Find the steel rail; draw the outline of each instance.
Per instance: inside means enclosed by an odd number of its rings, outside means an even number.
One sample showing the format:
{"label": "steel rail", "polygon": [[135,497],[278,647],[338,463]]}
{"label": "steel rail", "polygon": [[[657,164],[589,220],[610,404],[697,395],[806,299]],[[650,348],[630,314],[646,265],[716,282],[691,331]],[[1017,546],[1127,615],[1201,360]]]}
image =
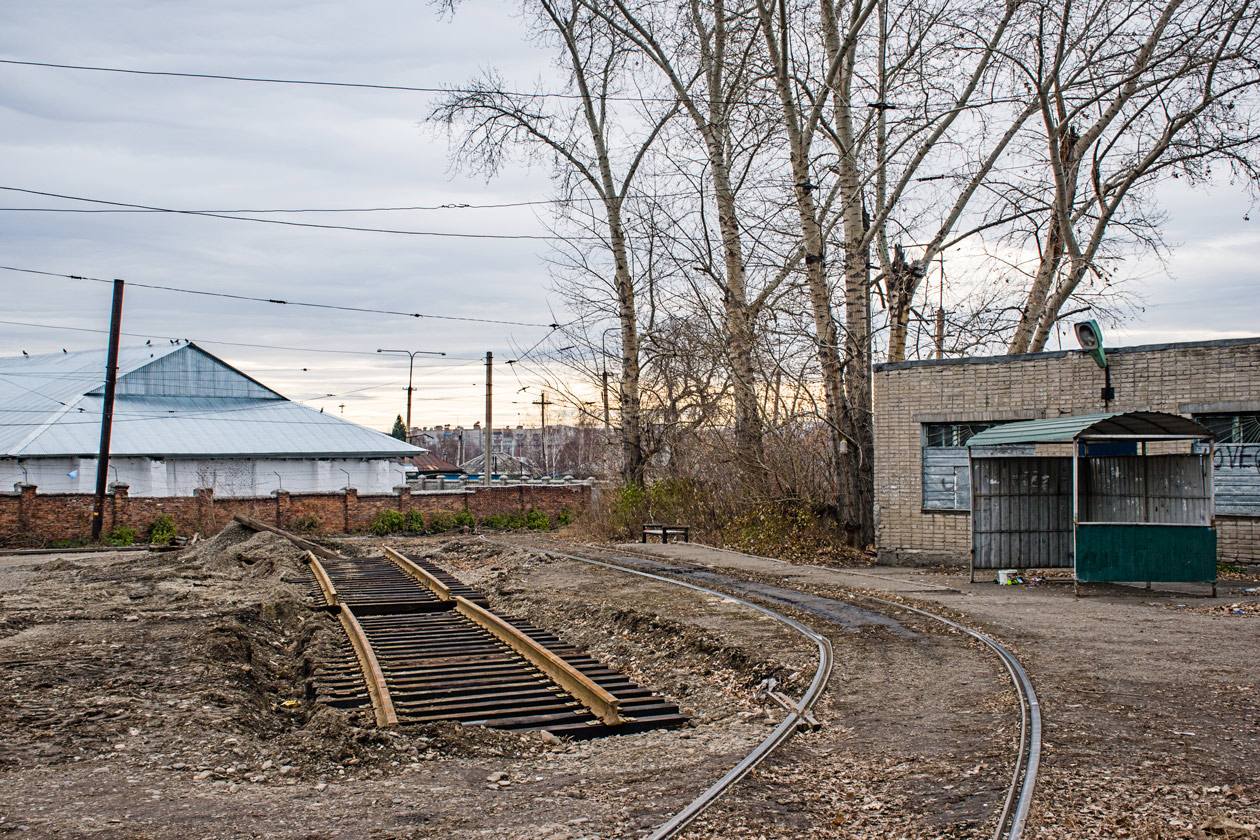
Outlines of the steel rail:
{"label": "steel rail", "polygon": [[370,697],[377,726],[382,728],[397,725],[398,721],[385,677],[366,634],[349,606],[339,602],[339,596],[326,570],[312,551],[306,550],[306,559],[328,606],[336,610],[338,618],[355,652]]}
{"label": "steel rail", "polygon": [[677,836],[697,817],[711,806],[715,801],[790,738],[822,695],[832,670],[832,648],[829,639],[798,621],[766,607],[733,595],[697,585],[603,561],[542,547],[496,540],[482,535],[481,540],[510,548],[524,548],[688,588],[706,594],[730,600],[760,612],[794,629],[814,642],[818,648],[819,665],[809,686],[781,724],[750,753],[707,789],[647,836],[644,840],[668,840]]}
{"label": "steel rail", "polygon": [[[1011,782],[993,836],[998,840],[1006,833],[1007,840],[1020,840],[1027,821],[1040,763],[1042,727],[1039,701],[1030,679],[1021,664],[1011,651],[991,637],[941,615],[897,601],[859,592],[851,592],[855,596],[902,608],[945,624],[978,639],[996,654],[1008,672],[1020,700],[1021,714],[1021,735],[1018,754],[1012,773]],[[692,543],[704,548],[774,562],[784,561],[699,543]],[[661,556],[632,550],[618,550],[658,560]],[[1017,788],[1020,792],[1014,811],[1012,806]]]}
{"label": "steel rail", "polygon": [[501,617],[461,596],[453,595],[449,587],[405,556],[392,548],[385,547],[385,556],[418,582],[427,587],[443,601],[453,601],[458,613],[487,631],[514,650],[599,718],[604,723],[611,726],[625,723],[629,719],[621,714],[621,701],[563,659]]}
{"label": "steel rail", "polygon": [[[1019,750],[1008,793],[995,830],[995,840],[1005,833],[1008,840],[1020,840],[1027,820],[1040,762],[1041,740],[1041,719],[1039,702],[1031,681],[1017,658],[1004,646],[990,637],[943,616],[900,602],[863,593],[851,593],[856,596],[904,609],[935,620],[961,631],[982,642],[994,652],[1007,670],[1020,698],[1021,712],[1021,734]],[[1016,788],[1020,788],[1019,798],[1013,813],[1011,807]],[[1009,832],[1005,828],[1009,820]]]}
{"label": "steel rail", "polygon": [[[994,840],[1000,840],[1004,833],[1008,840],[1020,840],[1027,821],[1040,763],[1042,725],[1038,698],[1030,680],[1018,659],[1004,646],[991,637],[941,615],[897,601],[851,590],[851,595],[904,609],[945,624],[971,636],[986,645],[999,659],[1006,668],[1020,700],[1021,722],[1021,736],[1017,755],[1006,797],[995,828]],[[698,543],[691,543],[704,548],[774,562],[783,561]],[[660,561],[660,555],[627,549],[617,549],[622,552]],[[1014,811],[1012,806],[1017,788],[1020,792]]]}
{"label": "steel rail", "polygon": [[337,592],[334,585],[328,575],[326,570],[317,558],[315,554],[308,550],[305,554],[307,561],[328,606],[336,606],[339,602]]}

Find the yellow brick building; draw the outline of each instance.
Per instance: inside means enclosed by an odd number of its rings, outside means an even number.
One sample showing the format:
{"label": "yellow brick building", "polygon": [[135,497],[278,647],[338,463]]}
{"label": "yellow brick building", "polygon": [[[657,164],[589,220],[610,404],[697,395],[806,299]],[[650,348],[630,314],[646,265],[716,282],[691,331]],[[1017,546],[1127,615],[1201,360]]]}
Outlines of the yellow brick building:
{"label": "yellow brick building", "polygon": [[1216,520],[1221,561],[1253,561],[1260,557],[1260,337],[1107,349],[1114,398],[1106,407],[1100,395],[1105,373],[1081,350],[1009,356],[877,364],[874,379],[876,541],[882,562],[905,564],[944,562],[966,563],[970,547],[969,526],[970,482],[966,467],[965,440],[984,428],[1002,422],[1115,411],[1157,410],[1193,417],[1216,432]]}

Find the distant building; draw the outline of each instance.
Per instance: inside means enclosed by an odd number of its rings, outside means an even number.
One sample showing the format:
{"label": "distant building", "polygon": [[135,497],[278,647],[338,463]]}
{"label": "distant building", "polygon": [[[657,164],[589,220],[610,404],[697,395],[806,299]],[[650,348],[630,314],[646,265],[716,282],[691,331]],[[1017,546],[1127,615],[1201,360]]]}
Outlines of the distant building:
{"label": "distant building", "polygon": [[[329,492],[352,486],[362,493],[387,493],[404,482],[404,461],[424,451],[387,435],[291,401],[192,343],[121,348],[113,419],[109,482],[128,485],[131,496],[189,496],[198,488],[212,488],[216,496],[265,496],[278,489],[294,492]],[[105,351],[99,350],[0,359],[0,402],[5,418],[0,425],[0,488],[33,483],[43,493],[78,493],[94,491],[104,393]]]}
{"label": "distant building", "polygon": [[[594,426],[573,426],[561,424],[547,424],[545,445],[541,427],[510,426],[494,428],[492,432],[492,451],[527,463],[535,475],[591,475],[606,452],[603,433]],[[485,444],[485,434],[479,422],[470,427],[447,425],[411,429],[410,441],[431,451],[446,461],[462,465],[482,456]]]}

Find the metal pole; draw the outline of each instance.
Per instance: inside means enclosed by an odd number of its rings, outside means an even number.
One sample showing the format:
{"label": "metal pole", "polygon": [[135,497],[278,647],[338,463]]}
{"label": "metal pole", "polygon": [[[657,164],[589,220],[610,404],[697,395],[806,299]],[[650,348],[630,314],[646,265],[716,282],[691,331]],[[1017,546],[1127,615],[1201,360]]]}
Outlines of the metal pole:
{"label": "metal pole", "polygon": [[611,440],[611,432],[609,402],[609,373],[605,369],[602,374],[602,385],[603,415],[605,430],[606,440]]}
{"label": "metal pole", "polygon": [[413,391],[412,382],[412,377],[415,353],[409,353],[409,373],[407,393],[406,429],[403,441],[409,443],[410,433],[412,426],[412,395]]}
{"label": "metal pole", "polygon": [[107,354],[106,373],[102,422],[98,457],[96,489],[91,525],[91,538],[94,542],[100,539],[103,526],[104,502],[107,488],[112,420],[116,383],[124,283],[121,279],[114,279],[109,342]]}
{"label": "metal pole", "polygon": [[485,442],[483,480],[483,485],[487,487],[491,486],[492,462],[492,443],[493,439],[492,426],[492,372],[493,356],[492,352],[486,352],[486,407],[485,430]]}

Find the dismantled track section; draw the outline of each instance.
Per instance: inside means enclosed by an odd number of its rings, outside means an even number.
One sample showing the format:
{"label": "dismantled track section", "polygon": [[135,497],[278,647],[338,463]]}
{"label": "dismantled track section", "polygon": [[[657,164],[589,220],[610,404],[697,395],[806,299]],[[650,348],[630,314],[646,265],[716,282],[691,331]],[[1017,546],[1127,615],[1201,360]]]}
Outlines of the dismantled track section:
{"label": "dismantled track section", "polygon": [[253,519],[237,516],[246,527],[278,533],[304,549],[312,577],[309,591],[337,615],[353,647],[316,673],[317,696],[331,706],[346,708],[372,707],[378,727],[448,721],[513,730],[547,730],[557,735],[587,738],[680,726],[689,719],[675,706],[546,631],[520,619],[493,613],[486,598],[431,563],[387,548],[383,557],[349,558]]}

